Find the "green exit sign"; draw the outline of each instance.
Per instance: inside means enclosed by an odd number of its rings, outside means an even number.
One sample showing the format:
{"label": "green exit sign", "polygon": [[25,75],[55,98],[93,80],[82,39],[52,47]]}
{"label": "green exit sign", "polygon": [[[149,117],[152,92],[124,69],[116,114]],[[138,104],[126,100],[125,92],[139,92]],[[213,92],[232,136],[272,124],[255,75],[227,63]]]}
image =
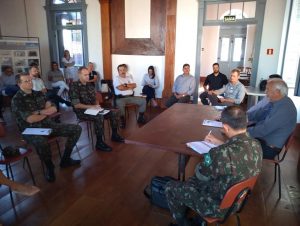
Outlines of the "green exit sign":
{"label": "green exit sign", "polygon": [[236,20],[236,16],[224,16],[224,20],[222,21],[227,22],[235,22]]}

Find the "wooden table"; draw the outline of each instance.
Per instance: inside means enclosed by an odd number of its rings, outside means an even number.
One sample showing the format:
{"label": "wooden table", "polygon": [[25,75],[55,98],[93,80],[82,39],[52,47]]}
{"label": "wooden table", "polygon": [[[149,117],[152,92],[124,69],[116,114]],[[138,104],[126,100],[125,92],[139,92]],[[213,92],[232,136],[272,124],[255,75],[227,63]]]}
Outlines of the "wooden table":
{"label": "wooden table", "polygon": [[245,85],[246,93],[250,98],[248,98],[247,108],[249,109],[249,108],[257,103],[259,95],[260,96],[265,96],[266,94],[265,92],[260,90],[258,87],[246,86]]}
{"label": "wooden table", "polygon": [[186,146],[187,142],[203,140],[211,129],[212,133],[218,136],[222,136],[218,128],[203,126],[202,123],[204,119],[214,120],[220,117],[220,112],[213,107],[209,106],[190,104],[174,104],[174,105],[159,115],[142,127],[136,130],[132,135],[125,139],[125,143],[139,145],[159,150],[170,151],[178,154],[178,179],[184,179],[185,175],[185,167],[190,155],[191,156],[199,156],[201,155],[193,151]]}

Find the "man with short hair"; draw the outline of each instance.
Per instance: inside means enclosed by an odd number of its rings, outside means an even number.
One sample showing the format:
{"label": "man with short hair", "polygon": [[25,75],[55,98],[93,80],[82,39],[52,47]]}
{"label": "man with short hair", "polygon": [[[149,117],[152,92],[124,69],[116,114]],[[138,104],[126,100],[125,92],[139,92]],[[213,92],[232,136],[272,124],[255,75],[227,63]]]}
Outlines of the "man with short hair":
{"label": "man with short hair", "polygon": [[191,223],[187,217],[187,209],[190,208],[198,213],[202,217],[224,217],[224,211],[220,210],[219,206],[227,190],[232,186],[244,180],[257,175],[260,173],[262,164],[262,154],[261,147],[258,141],[252,138],[246,133],[247,121],[246,114],[240,106],[229,106],[223,110],[220,121],[223,123],[223,129],[225,134],[228,139],[225,143],[210,133],[206,136],[205,140],[218,146],[211,149],[208,153],[203,155],[204,160],[197,165],[195,169],[195,175],[183,182],[179,181],[172,181],[167,183],[165,191],[169,207],[172,214],[179,226],[187,226]]}
{"label": "man with short hair", "polygon": [[251,136],[257,138],[260,142],[262,146],[263,152],[263,158],[270,159],[274,159],[275,156],[278,155],[287,140],[289,136],[293,131],[296,125],[297,117],[297,111],[295,106],[292,100],[287,96],[288,92],[288,88],[286,83],[281,79],[275,78],[271,79],[267,82],[266,91],[267,97],[270,102],[263,107],[249,113],[248,114],[248,120],[253,123],[253,126],[248,127],[248,131]]}
{"label": "man with short hair", "polygon": [[[222,88],[218,90],[212,91],[212,94],[207,96],[213,106],[219,105],[226,106],[237,105],[241,104],[246,94],[244,85],[239,81],[240,74],[240,70],[238,69],[233,69],[231,72],[230,80],[228,84],[227,84]],[[216,95],[222,95],[220,94],[224,94],[224,99],[223,97],[219,97]]]}
{"label": "man with short hair", "polygon": [[183,74],[178,76],[175,81],[172,90],[172,95],[167,101],[165,105],[169,108],[170,107],[174,104],[177,103],[189,103],[190,99],[190,98],[193,94],[196,86],[196,84],[194,76],[190,75],[190,65],[188,64],[184,64],[183,67]]}
{"label": "man with short hair", "polygon": [[118,74],[113,81],[114,85],[114,88],[116,100],[116,104],[120,111],[121,117],[121,128],[125,128],[125,105],[130,103],[137,104],[139,108],[139,112],[138,123],[142,124],[146,123],[146,121],[144,117],[144,113],[146,109],[146,101],[144,98],[136,97],[134,95],[134,89],[136,88],[136,84],[133,79],[132,75],[128,74],[127,71],[127,66],[126,64],[122,64],[117,66]]}
{"label": "man with short hair", "polygon": [[[40,91],[34,91],[31,77],[27,73],[23,73],[16,75],[16,83],[19,85],[20,89],[12,99],[12,110],[14,114],[20,131],[23,132],[27,127],[36,128],[48,128],[52,129],[51,135],[66,137],[67,139],[63,156],[60,163],[60,167],[63,168],[76,165],[80,165],[80,160],[74,160],[70,157],[73,149],[79,139],[81,132],[81,126],[70,124],[57,124],[48,117],[57,112],[56,106],[52,106],[51,102],[47,101],[45,95]],[[45,177],[48,182],[52,182],[55,181],[54,165],[52,161],[50,147],[48,141],[48,137],[39,135],[23,135],[23,137],[26,141],[34,146],[41,160],[45,163],[47,169]]]}
{"label": "man with short hair", "polygon": [[208,100],[207,102],[208,95],[212,95],[212,92],[220,89],[228,83],[228,80],[226,75],[221,73],[219,70],[219,65],[218,63],[214,63],[213,66],[213,73],[207,76],[203,85],[204,91],[204,92],[199,95],[201,96],[199,96],[203,105],[209,105]]}
{"label": "man with short hair", "polygon": [[[96,95],[95,85],[89,82],[89,70],[85,67],[80,67],[78,71],[79,80],[72,83],[70,89],[70,94],[69,94],[73,107],[75,113],[79,119],[84,120],[93,121],[94,123],[97,140],[95,149],[102,151],[109,152],[113,149],[103,141],[103,134],[104,130],[103,125],[104,115],[101,114],[93,115],[84,114],[87,109],[99,109],[100,107],[99,103],[97,102]],[[117,129],[118,131],[119,112],[115,110],[112,110],[105,116],[110,118],[110,124],[112,129],[112,133],[111,140],[117,142],[124,142],[124,139],[118,134]]]}

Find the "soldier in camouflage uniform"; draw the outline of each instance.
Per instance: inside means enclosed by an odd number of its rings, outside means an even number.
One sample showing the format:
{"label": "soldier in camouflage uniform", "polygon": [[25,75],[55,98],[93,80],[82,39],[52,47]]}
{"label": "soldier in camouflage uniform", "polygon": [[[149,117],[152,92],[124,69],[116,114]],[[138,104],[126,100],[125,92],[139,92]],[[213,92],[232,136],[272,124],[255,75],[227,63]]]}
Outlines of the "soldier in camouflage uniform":
{"label": "soldier in camouflage uniform", "polygon": [[[51,105],[50,101],[46,101],[45,95],[41,92],[32,90],[32,82],[31,77],[27,74],[20,74],[16,76],[16,81],[20,88],[20,89],[12,99],[12,110],[15,116],[20,131],[22,131],[26,128],[30,127],[35,128],[52,128],[52,134],[50,135],[66,137],[67,139],[65,146],[65,150],[60,163],[61,168],[80,164],[80,160],[74,160],[70,157],[71,153],[79,138],[81,133],[81,126],[70,124],[57,124],[48,117],[49,116],[57,112],[56,107]],[[54,165],[52,162],[51,153],[47,136],[31,135],[23,135],[23,137],[26,141],[34,146],[40,158],[45,164],[47,169],[45,177],[46,176],[47,181],[51,182],[55,181]]]}
{"label": "soldier in camouflage uniform", "polygon": [[[96,99],[96,94],[95,87],[92,83],[88,82],[89,80],[89,70],[85,67],[81,67],[78,71],[79,80],[72,83],[70,88],[69,95],[70,96],[74,111],[79,119],[83,120],[94,121],[94,125],[97,139],[96,146],[96,150],[104,151],[108,152],[112,150],[111,147],[106,144],[103,140],[103,125],[104,115],[98,114],[94,116],[86,114],[84,113],[86,109],[93,108],[99,108],[100,106]],[[111,118],[110,119],[110,124],[112,129],[112,133],[111,140],[117,142],[124,142],[124,140],[117,132],[119,117],[119,112],[116,110],[112,110],[104,116]]]}
{"label": "soldier in camouflage uniform", "polygon": [[262,160],[262,152],[261,147],[258,141],[251,138],[246,132],[247,121],[245,112],[238,106],[230,106],[223,110],[221,117],[225,134],[228,138],[226,143],[216,138],[210,134],[206,136],[205,140],[220,146],[214,148],[204,155],[204,161],[199,163],[195,169],[195,175],[184,182],[174,181],[169,182],[166,186],[166,195],[171,212],[179,225],[182,226],[191,225],[191,223],[186,217],[186,211],[189,208],[197,212],[200,216],[211,217],[223,217],[225,213],[218,208],[227,190],[233,185],[239,182],[259,174],[261,170]]}

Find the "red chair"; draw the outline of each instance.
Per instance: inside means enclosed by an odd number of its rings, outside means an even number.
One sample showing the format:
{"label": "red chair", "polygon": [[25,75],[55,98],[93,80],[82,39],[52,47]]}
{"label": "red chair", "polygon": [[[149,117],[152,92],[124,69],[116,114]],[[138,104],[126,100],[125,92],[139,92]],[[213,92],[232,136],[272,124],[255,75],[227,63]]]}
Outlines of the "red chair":
{"label": "red chair", "polygon": [[[277,159],[264,159],[265,161],[270,162],[274,164],[274,171],[275,169],[274,178],[274,184],[276,183],[277,175],[277,170],[278,172],[278,177],[279,195],[279,199],[281,199],[281,174],[280,163],[284,161],[286,155],[291,145],[293,140],[294,132],[288,137],[288,138],[285,144],[280,152],[277,156]],[[279,154],[282,153],[282,155]]]}
{"label": "red chair", "polygon": [[[19,156],[11,157],[4,157],[1,153],[0,160],[0,165],[5,165],[6,171],[6,176],[9,180],[11,178],[14,182],[14,177],[11,165],[14,163],[19,161],[23,159],[23,169],[26,162],[29,172],[30,173],[33,184],[36,185],[34,176],[32,172],[31,167],[29,162],[28,157],[32,152],[32,149],[23,148],[19,148],[21,154]],[[11,189],[9,187],[10,196],[13,206],[14,204],[14,203]],[[3,150],[0,144],[0,148],[1,152]]]}
{"label": "red chair", "polygon": [[249,195],[253,189],[258,177],[258,175],[253,177],[252,177],[236,184],[229,188],[226,193],[220,205],[220,210],[224,210],[227,209],[225,216],[223,218],[203,217],[203,221],[204,220],[208,223],[213,223],[222,224],[226,221],[229,216],[234,215],[236,216],[237,221],[237,225],[240,226],[240,219],[238,214],[240,213],[243,207],[244,206]]}

